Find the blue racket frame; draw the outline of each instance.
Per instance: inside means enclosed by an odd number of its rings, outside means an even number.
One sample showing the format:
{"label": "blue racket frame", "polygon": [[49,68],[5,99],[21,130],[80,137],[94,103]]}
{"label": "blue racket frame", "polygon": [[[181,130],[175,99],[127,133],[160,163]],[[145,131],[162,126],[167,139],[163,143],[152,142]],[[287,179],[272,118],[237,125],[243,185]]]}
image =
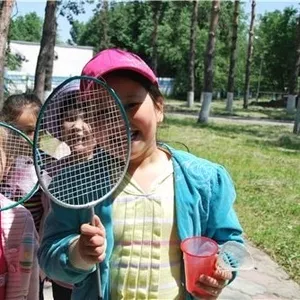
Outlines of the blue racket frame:
{"label": "blue racket frame", "polygon": [[[90,208],[101,202],[111,196],[120,184],[124,177],[127,171],[129,165],[129,161],[131,153],[131,141],[130,126],[125,109],[117,95],[114,90],[109,87],[106,83],[100,80],[93,77],[87,76],[74,76],[66,80],[54,89],[44,103],[39,113],[37,120],[36,127],[34,135],[33,144],[33,152],[34,164],[36,171],[36,173],[43,191],[55,202],[61,206],[73,209]],[[87,204],[79,205],[71,205],[60,201],[54,197],[47,191],[47,187],[42,179],[43,173],[43,167],[41,159],[41,154],[39,150],[39,132],[41,124],[43,120],[44,114],[49,104],[57,93],[61,89],[72,81],[75,80],[86,80],[99,84],[105,88],[113,98],[116,104],[119,108],[126,126],[126,133],[128,142],[127,145],[127,151],[126,162],[123,173],[120,177],[118,181],[110,191],[101,198],[86,205]]]}
{"label": "blue racket frame", "polygon": [[[19,200],[15,202],[16,203],[12,205],[4,208],[0,208],[0,211],[2,211],[10,209],[22,204],[32,197],[38,190],[39,188],[39,182],[37,181],[33,189],[27,194]],[[16,135],[18,135],[22,137],[30,146],[33,150],[33,143],[26,134],[25,134],[21,131],[15,127],[9,124],[4,122],[0,122],[0,127],[3,127],[8,129],[16,133]]]}

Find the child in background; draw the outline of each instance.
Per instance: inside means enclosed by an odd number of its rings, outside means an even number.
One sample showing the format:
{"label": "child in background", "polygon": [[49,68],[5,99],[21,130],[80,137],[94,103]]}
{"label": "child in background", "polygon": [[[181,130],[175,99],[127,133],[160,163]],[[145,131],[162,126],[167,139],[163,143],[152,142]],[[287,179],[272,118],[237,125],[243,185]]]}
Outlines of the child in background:
{"label": "child in background", "polygon": [[33,138],[38,114],[42,105],[41,101],[35,94],[27,93],[17,94],[9,96],[5,101],[3,105],[2,112],[2,117],[5,122],[14,126],[18,129],[23,132],[32,140]]}
{"label": "child in background", "polygon": [[[28,93],[22,94],[10,95],[3,104],[2,113],[2,119],[7,123],[12,125],[22,131],[33,141],[34,132],[38,115],[42,105],[41,101],[36,95]],[[35,227],[39,234],[40,238],[42,237],[44,220],[49,210],[49,200],[40,188],[34,196],[24,203],[24,205],[31,213],[34,220]],[[63,283],[52,282],[52,291],[54,300],[66,300],[70,299],[71,295],[70,287],[67,288]],[[41,271],[40,286],[40,300],[44,300],[43,292],[45,276]]]}
{"label": "child in background", "polygon": [[79,91],[79,84],[71,87],[63,92],[63,96],[55,109],[53,109],[53,116],[51,113],[47,116],[49,120],[45,121],[44,129],[54,137],[59,140],[67,144],[71,152],[70,156],[66,156],[66,161],[74,157],[79,158],[81,157],[89,159],[93,156],[93,151],[95,147],[95,139],[90,125],[86,123],[86,116],[87,114],[84,107],[75,103],[75,99]]}
{"label": "child in background", "polygon": [[[1,119],[7,123],[12,125],[18,129],[23,132],[33,141],[34,132],[36,124],[38,114],[42,105],[41,101],[36,95],[29,93],[24,93],[22,94],[17,94],[9,96],[5,101],[3,105]],[[23,204],[31,213],[34,221],[35,227],[40,237],[42,236],[44,219],[49,209],[49,202],[45,195],[43,194],[40,188],[32,197]],[[41,273],[40,288],[40,300],[43,300],[43,289],[45,276]]]}
{"label": "child in background", "polygon": [[[26,134],[33,141],[34,132],[36,124],[38,114],[42,105],[42,104],[38,97],[33,94],[25,94],[17,94],[9,96],[5,101],[3,105],[2,112],[2,117],[3,121],[14,126],[15,127]],[[30,200],[24,203],[24,205],[32,214],[35,224],[37,231],[39,232],[41,223],[44,213],[44,206],[49,206],[46,202],[42,204],[42,193],[40,189]]]}
{"label": "child in background", "polygon": [[[80,107],[74,103],[74,98],[79,90],[79,86],[74,86],[68,90],[64,91],[61,101],[57,103],[57,107],[53,110],[54,114],[49,114],[44,129],[55,138],[65,143],[69,147],[71,154],[58,161],[53,161],[53,167],[50,168],[55,172],[55,165],[56,163],[69,165],[68,164],[75,157],[83,157],[88,160],[93,156],[93,152],[95,145],[95,140],[90,126],[85,121],[86,117],[86,113],[82,107]],[[66,300],[71,298],[72,285],[68,285],[60,281],[53,280],[52,283],[54,300]],[[54,131],[53,128],[60,129]],[[56,175],[51,174],[52,177]]]}
{"label": "child in background", "polygon": [[[30,211],[19,205],[12,208],[0,212],[0,300],[39,300],[39,271],[37,259],[38,237]],[[14,149],[10,149],[6,143],[7,133],[4,128],[0,128],[0,159],[1,163],[0,174],[0,182],[2,181],[6,167],[7,153],[12,153]],[[12,202],[0,194],[0,207],[4,208],[12,205]]]}
{"label": "child in background", "polygon": [[[45,233],[39,252],[40,265],[50,277],[74,284],[72,299],[79,300],[97,300],[95,265],[99,262],[104,299],[191,299],[198,296],[188,294],[184,286],[183,262],[179,243],[187,237],[203,235],[214,239],[219,245],[231,240],[242,242],[242,229],[233,208],[235,197],[235,190],[230,176],[222,166],[194,156],[183,151],[176,150],[165,144],[159,144],[156,139],[157,127],[163,120],[163,98],[158,87],[158,80],[152,71],[141,58],[132,53],[116,49],[108,49],[99,53],[87,63],[81,74],[104,79],[120,98],[126,110],[131,128],[132,149],[129,167],[126,176],[112,197],[95,206],[94,227],[89,224],[89,211],[68,209],[53,203],[51,211],[46,220]],[[197,285],[211,295],[210,299],[216,299],[234,274],[221,270],[217,266],[212,277],[201,275]],[[101,133],[101,128],[96,128],[94,132]]]}

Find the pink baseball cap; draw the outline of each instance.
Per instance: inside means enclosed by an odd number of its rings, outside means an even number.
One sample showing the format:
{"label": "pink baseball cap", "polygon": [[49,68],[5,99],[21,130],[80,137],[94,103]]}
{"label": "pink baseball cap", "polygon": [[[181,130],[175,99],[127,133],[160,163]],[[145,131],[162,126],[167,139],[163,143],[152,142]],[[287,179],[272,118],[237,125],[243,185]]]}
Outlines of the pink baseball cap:
{"label": "pink baseball cap", "polygon": [[89,76],[97,78],[102,77],[106,74],[113,71],[120,70],[129,70],[138,73],[143,76],[147,79],[154,84],[158,84],[158,80],[154,73],[151,69],[138,55],[119,49],[107,49],[100,52],[89,61],[84,67],[81,75]]}

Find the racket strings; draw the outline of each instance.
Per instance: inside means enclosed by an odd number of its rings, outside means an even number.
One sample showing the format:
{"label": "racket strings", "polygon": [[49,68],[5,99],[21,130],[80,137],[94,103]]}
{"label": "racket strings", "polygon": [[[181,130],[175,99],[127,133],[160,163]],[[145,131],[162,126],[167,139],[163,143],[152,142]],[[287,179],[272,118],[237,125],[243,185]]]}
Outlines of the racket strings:
{"label": "racket strings", "polygon": [[49,193],[57,200],[69,205],[82,206],[101,199],[111,191],[118,183],[123,175],[128,157],[130,133],[119,104],[107,89],[100,84],[94,83],[92,88],[86,91],[74,89],[74,81],[53,94],[43,113],[39,131],[39,147],[46,155],[40,155],[42,169],[49,176],[41,177]]}
{"label": "racket strings", "polygon": [[[29,196],[37,187],[37,179],[34,168],[32,154],[32,146],[29,141],[16,130],[12,126],[8,126],[3,123],[0,123],[0,157],[1,155],[0,164],[0,175],[1,180],[0,185],[0,193],[8,199],[18,203],[21,203],[26,200]],[[9,208],[1,208],[1,210]]]}

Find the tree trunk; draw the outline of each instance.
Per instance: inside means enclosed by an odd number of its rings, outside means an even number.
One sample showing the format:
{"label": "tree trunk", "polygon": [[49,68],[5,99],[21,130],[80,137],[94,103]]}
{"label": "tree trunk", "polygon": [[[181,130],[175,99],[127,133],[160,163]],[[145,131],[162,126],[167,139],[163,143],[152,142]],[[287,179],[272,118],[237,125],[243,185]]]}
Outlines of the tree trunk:
{"label": "tree trunk", "polygon": [[[298,93],[297,89],[299,72],[300,62],[300,14],[297,19],[296,42],[297,41],[296,45],[295,62],[293,71],[291,75],[289,86],[289,92],[287,106],[287,112],[289,113],[293,113],[295,108],[296,98],[297,93]],[[299,106],[299,98],[298,100],[298,108]]]}
{"label": "tree trunk", "polygon": [[293,133],[299,135],[300,133],[300,92],[298,95],[298,101],[296,114],[295,119],[293,131]]}
{"label": "tree trunk", "polygon": [[258,82],[257,87],[256,98],[256,102],[258,102],[260,91],[261,80],[262,74],[262,70],[264,57],[263,54],[262,54],[260,58],[260,64],[259,71]]}
{"label": "tree trunk", "polygon": [[157,42],[158,32],[159,18],[159,14],[161,6],[161,2],[159,1],[154,1],[150,4],[152,5],[152,9],[153,17],[152,15],[153,21],[153,29],[151,43],[152,50],[151,61],[151,65],[153,70],[156,75],[157,71]]}
{"label": "tree trunk", "polygon": [[55,38],[54,41],[54,45],[51,45],[50,47],[50,51],[52,51],[48,53],[49,57],[49,59],[46,66],[45,74],[45,78],[44,95],[44,100],[46,100],[52,91],[52,77],[54,64],[55,56]]}
{"label": "tree trunk", "polygon": [[248,107],[249,91],[250,83],[251,67],[253,48],[254,28],[255,15],[255,11],[256,1],[252,0],[252,4],[251,17],[249,32],[248,47],[247,55],[246,68],[245,77],[244,96],[244,101],[243,106],[246,110]]}
{"label": "tree trunk", "polygon": [[[41,42],[40,51],[38,57],[35,75],[34,91],[37,96],[44,102],[45,87],[49,88],[50,82],[52,83],[52,79],[48,78],[52,78],[52,74],[54,55],[54,49],[56,36],[56,32],[57,26],[56,19],[57,1],[47,0],[45,11],[45,17],[43,26],[43,30]],[[47,81],[46,78],[46,71],[47,73]]]}
{"label": "tree trunk", "polygon": [[99,14],[100,22],[100,28],[102,28],[103,32],[103,38],[100,43],[100,48],[99,50],[107,49],[108,48],[110,44],[109,31],[109,24],[108,15],[109,17],[108,9],[109,9],[107,0],[103,0],[102,2],[102,6],[100,10],[100,16]]}
{"label": "tree trunk", "polygon": [[189,68],[189,89],[187,97],[187,105],[188,107],[192,107],[194,103],[194,99],[195,79],[195,62],[196,42],[197,21],[198,15],[198,1],[193,1],[193,6],[191,23],[190,38],[190,47]]}
{"label": "tree trunk", "polygon": [[6,47],[7,39],[9,28],[11,17],[11,15],[13,8],[15,0],[7,0],[5,1],[1,1],[0,4],[0,108],[1,110],[3,104],[4,98],[4,75],[5,61]]}
{"label": "tree trunk", "polygon": [[216,34],[216,30],[218,25],[220,6],[220,0],[212,0],[211,15],[209,33],[206,52],[204,62],[204,85],[202,93],[203,93],[203,102],[198,119],[198,122],[203,123],[207,123],[208,121],[212,97],[213,85],[213,61],[215,50]]}
{"label": "tree trunk", "polygon": [[152,34],[152,67],[155,74],[157,73],[157,43],[158,25],[158,12],[159,8],[158,8],[153,11],[153,22],[154,26]]}
{"label": "tree trunk", "polygon": [[[57,19],[53,20],[53,27],[51,28],[52,32],[51,33],[52,37],[50,42],[49,40],[49,51],[48,56],[49,58],[46,66],[45,77],[45,84],[44,91],[45,89],[44,99],[48,99],[47,98],[52,91],[52,77],[54,64],[55,56],[55,44],[56,40],[57,24],[56,20]],[[50,43],[51,41],[51,45]]]}
{"label": "tree trunk", "polygon": [[226,110],[231,113],[233,105],[234,89],[235,67],[236,63],[237,51],[237,42],[238,30],[239,10],[240,2],[239,0],[235,0],[234,7],[233,19],[232,28],[232,41],[231,45],[230,64],[229,69],[228,80],[227,97]]}

